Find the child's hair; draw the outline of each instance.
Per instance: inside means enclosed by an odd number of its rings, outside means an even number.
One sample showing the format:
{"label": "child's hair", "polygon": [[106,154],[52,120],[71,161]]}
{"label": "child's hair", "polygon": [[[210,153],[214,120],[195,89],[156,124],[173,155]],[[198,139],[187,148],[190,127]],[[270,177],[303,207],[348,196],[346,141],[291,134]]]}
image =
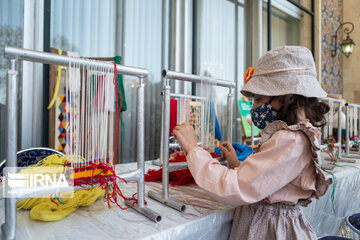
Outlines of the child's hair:
{"label": "child's hair", "polygon": [[295,124],[299,122],[297,110],[302,108],[304,109],[305,117],[310,120],[311,124],[317,127],[321,127],[326,125],[326,121],[325,114],[331,109],[327,103],[321,102],[316,98],[313,97],[309,98],[299,95],[293,94],[288,95],[284,95],[282,100],[283,104],[279,111],[278,119],[283,121],[290,125]]}

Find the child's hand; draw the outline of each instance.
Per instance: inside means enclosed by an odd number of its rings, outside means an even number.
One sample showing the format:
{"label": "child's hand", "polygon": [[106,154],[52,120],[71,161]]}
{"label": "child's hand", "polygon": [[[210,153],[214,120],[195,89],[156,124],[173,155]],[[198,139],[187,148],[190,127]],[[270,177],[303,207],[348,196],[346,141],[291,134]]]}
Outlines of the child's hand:
{"label": "child's hand", "polygon": [[173,129],[173,134],[180,144],[182,148],[185,152],[188,152],[194,148],[197,147],[197,143],[196,141],[194,128],[189,124],[187,123],[183,123],[175,127],[174,131]]}
{"label": "child's hand", "polygon": [[229,168],[233,169],[234,168],[240,165],[239,161],[237,157],[236,152],[231,143],[226,141],[226,142],[221,143],[219,147],[222,151],[221,156],[223,159],[226,159],[229,165]]}

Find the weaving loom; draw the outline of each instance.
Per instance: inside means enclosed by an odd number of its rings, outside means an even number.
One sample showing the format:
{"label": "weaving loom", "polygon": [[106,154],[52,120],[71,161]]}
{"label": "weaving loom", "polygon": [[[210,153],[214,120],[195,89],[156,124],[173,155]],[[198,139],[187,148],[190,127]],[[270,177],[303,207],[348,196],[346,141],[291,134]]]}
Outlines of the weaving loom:
{"label": "weaving loom", "polygon": [[[34,62],[66,66],[68,70],[66,87],[67,91],[67,109],[66,115],[68,122],[66,129],[69,138],[66,142],[69,151],[64,165],[68,165],[79,171],[93,171],[97,169],[104,170],[105,175],[112,176],[105,182],[128,181],[137,181],[137,197],[136,204],[132,201],[125,201],[125,205],[132,207],[142,214],[156,222],[161,221],[161,216],[145,206],[144,165],[144,80],[148,75],[148,70],[79,58],[75,58],[6,46],[4,50],[5,55],[12,58],[11,63],[11,68],[8,72],[7,99],[7,142],[6,167],[17,167],[16,159],[17,141],[17,101],[18,73],[16,69],[16,61],[19,59]],[[114,165],[117,142],[113,143],[112,139],[117,135],[118,114],[121,108],[121,101],[115,101],[115,96],[118,96],[118,90],[116,86],[116,73],[138,77],[137,98],[137,156],[138,166],[137,170],[116,175]],[[5,222],[2,226],[1,231],[3,239],[15,239],[16,219],[16,210],[17,198],[5,198]],[[89,185],[83,187],[94,187],[86,181],[78,185]],[[92,172],[91,182],[94,176]]]}
{"label": "weaving loom", "polygon": [[[328,103],[330,107],[327,117],[328,124],[324,126],[322,130],[321,147],[323,154],[321,155],[323,160],[330,160],[330,163],[323,162],[322,167],[327,170],[333,170],[335,166],[339,162],[351,163],[355,163],[357,158],[359,157],[359,150],[356,147],[358,143],[358,138],[360,127],[359,115],[360,107],[359,105],[346,103],[345,106],[345,124],[343,124],[342,110],[344,105],[343,100],[339,99],[325,98],[320,100]],[[352,146],[357,149],[354,151],[350,151]],[[337,136],[333,136],[334,134],[334,127],[336,130]],[[342,129],[346,128],[345,129],[345,137]],[[334,122],[336,122],[338,126],[334,126]],[[345,139],[345,144],[342,143]],[[334,106],[336,103],[337,107]],[[343,149],[344,146],[345,152]]]}
{"label": "weaving loom", "polygon": [[[215,144],[215,115],[211,113],[211,97],[214,93],[211,88],[215,86],[228,88],[229,92],[227,98],[227,139],[230,143],[232,139],[232,101],[233,103],[232,89],[235,88],[235,83],[218,79],[208,77],[204,77],[195,75],[163,70],[163,76],[165,79],[165,84],[163,94],[163,103],[162,120],[161,137],[160,160],[162,167],[162,194],[152,191],[148,191],[148,196],[162,203],[179,211],[184,211],[186,207],[184,204],[174,201],[169,198],[169,172],[172,171],[172,165],[169,164],[169,148],[178,148],[179,144],[169,142],[170,130],[170,111],[171,99],[180,99],[179,115],[177,120],[183,122],[189,121],[195,128],[196,136],[198,141],[198,145],[211,150]],[[170,80],[186,81],[200,84],[199,96],[193,96],[171,93]],[[193,111],[192,120],[190,117]],[[190,100],[195,100],[195,102],[191,102]],[[188,110],[183,110],[184,108],[188,108]],[[189,106],[193,104],[193,108]]]}
{"label": "weaving loom", "polygon": [[[346,121],[345,152],[344,157],[353,158],[351,159],[358,158],[359,158],[360,151],[359,147],[358,138],[360,134],[360,118],[359,120],[360,112],[360,105],[356,104],[347,103],[345,104],[346,112]],[[353,150],[350,148],[354,148]]]}

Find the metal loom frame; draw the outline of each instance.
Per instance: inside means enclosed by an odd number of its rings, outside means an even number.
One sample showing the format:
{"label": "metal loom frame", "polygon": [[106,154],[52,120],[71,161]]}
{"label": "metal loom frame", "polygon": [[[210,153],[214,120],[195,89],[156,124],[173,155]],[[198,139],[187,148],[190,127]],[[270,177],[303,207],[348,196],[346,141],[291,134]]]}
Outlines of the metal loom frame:
{"label": "metal loom frame", "polygon": [[[350,148],[354,143],[354,141],[350,141],[350,130],[354,130],[353,132],[353,136],[355,136],[359,137],[360,133],[360,118],[359,120],[360,114],[360,105],[356,104],[348,103],[345,104],[345,108],[346,114],[345,112],[346,118],[346,128],[345,147],[345,153],[344,157],[350,158],[354,159],[353,161],[355,162],[355,158],[360,158],[360,153],[359,151],[355,152],[350,152]],[[358,119],[356,121],[354,115],[354,123],[351,119],[350,121],[350,116],[349,112],[351,108],[353,111],[357,111],[357,112]],[[357,132],[355,132],[355,130],[351,125],[352,123],[357,124]],[[354,153],[356,154],[351,154]]]}
{"label": "metal loom frame", "polygon": [[[50,64],[68,66],[70,62],[74,62],[77,66],[82,67],[92,66],[93,67],[101,67],[106,69],[110,69],[114,68],[114,64],[80,58],[75,58],[44,52],[12,47],[10,46],[4,46],[4,55],[11,58],[11,68],[8,72],[7,83],[7,130],[6,139],[7,143],[6,150],[6,167],[17,167],[17,161],[16,157],[17,147],[17,111],[18,73],[16,70],[16,60],[22,60],[46,64]],[[145,195],[145,185],[144,174],[145,170],[144,155],[144,87],[145,78],[148,76],[148,70],[144,69],[120,65],[116,65],[118,73],[130,76],[138,77],[137,102],[137,170],[119,174],[120,177],[129,181],[137,181],[138,204],[134,205],[134,209],[157,223],[161,220],[161,216],[152,210],[146,207],[144,203]],[[1,235],[2,239],[15,239],[16,225],[16,205],[17,199],[13,198],[5,198],[5,221],[1,227]],[[132,203],[125,201],[126,206],[131,206]]]}
{"label": "metal loom frame", "polygon": [[165,84],[163,94],[162,122],[161,135],[160,158],[160,163],[162,163],[162,193],[160,194],[154,191],[149,191],[148,194],[149,197],[181,212],[185,210],[186,206],[169,198],[169,172],[171,171],[169,161],[169,147],[176,147],[169,143],[170,119],[170,98],[188,98],[198,100],[203,100],[202,97],[196,96],[190,96],[179,94],[174,94],[170,93],[171,88],[170,84],[170,80],[175,80],[198,83],[228,88],[229,92],[227,98],[227,133],[228,141],[232,143],[232,132],[233,102],[233,96],[232,89],[235,88],[235,82],[232,82],[219,79],[202,76],[171,71],[167,70],[163,70],[162,75],[165,79]]}

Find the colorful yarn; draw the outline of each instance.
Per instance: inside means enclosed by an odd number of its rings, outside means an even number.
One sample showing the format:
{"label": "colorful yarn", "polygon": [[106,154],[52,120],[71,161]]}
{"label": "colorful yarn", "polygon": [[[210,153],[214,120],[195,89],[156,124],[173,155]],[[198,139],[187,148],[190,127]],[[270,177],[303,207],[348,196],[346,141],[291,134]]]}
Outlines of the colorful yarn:
{"label": "colorful yarn", "polygon": [[[338,164],[339,160],[339,153],[340,149],[339,148],[336,152],[335,149],[335,145],[333,136],[329,136],[327,139],[327,149],[325,150],[331,159],[330,164],[335,166],[338,167],[350,167],[355,168],[358,170],[360,170],[358,167],[350,165],[345,165],[347,164],[342,165]],[[333,187],[331,195],[332,207],[334,214],[336,214],[335,208],[334,207],[335,195],[335,191],[337,183],[337,179],[335,175],[333,173],[322,168],[320,168],[324,171],[331,175],[331,176],[333,180]]]}
{"label": "colorful yarn", "polygon": [[353,145],[359,152],[360,148],[359,145],[358,138],[359,137],[355,136],[353,138],[354,145]]}
{"label": "colorful yarn", "polygon": [[213,102],[210,102],[210,117],[213,121],[214,119],[215,129],[215,138],[220,141],[221,141],[222,137],[222,136],[218,120],[215,110],[215,107]]}
{"label": "colorful yarn", "polygon": [[[181,170],[169,172],[169,184],[172,186],[183,185],[187,185],[195,183],[195,181],[189,169],[185,169]],[[156,170],[150,169],[145,175],[145,181],[150,182],[157,181],[161,181],[162,179],[162,168],[158,169],[160,170]],[[177,153],[174,153],[169,161],[170,163],[179,162],[185,162],[186,160],[186,155],[179,152],[175,152]],[[215,158],[219,157],[216,153],[212,152],[210,152],[210,153],[214,159]]]}
{"label": "colorful yarn", "polygon": [[335,191],[337,183],[337,179],[335,175],[329,171],[326,170],[321,167],[321,169],[331,175],[331,176],[333,180],[333,186],[331,195],[332,209],[334,213],[335,214],[336,214],[335,207],[334,208],[335,195]]}
{"label": "colorful yarn", "polygon": [[[117,183],[118,179],[126,183],[128,182],[116,175],[114,167],[109,165],[104,162],[96,163],[90,163],[78,157],[74,156],[72,160],[76,160],[78,168],[71,168],[71,162],[67,161],[65,156],[55,154],[47,157],[39,161],[37,164],[30,166],[22,171],[30,173],[36,171],[36,173],[49,173],[49,167],[51,167],[52,173],[63,173],[72,170],[70,175],[71,183],[75,186],[89,188],[87,189],[74,191],[74,198],[66,198],[67,193],[62,193],[62,195],[54,197],[52,195],[48,198],[35,198],[24,200],[18,203],[18,209],[31,209],[31,217],[36,220],[49,221],[56,221],[61,219],[73,212],[80,206],[89,206],[102,195],[107,203],[109,209],[112,209],[112,204],[116,204],[120,209],[124,210],[133,207],[138,201],[135,196],[135,194],[131,197],[124,196]],[[128,207],[124,207],[119,204],[120,199],[129,201],[133,204]]]}
{"label": "colorful yarn", "polygon": [[[127,110],[127,106],[125,94],[125,91],[123,83],[123,79],[121,74],[117,74],[117,80],[118,78],[117,85],[118,87],[120,92],[120,96],[118,97],[117,101],[122,102],[120,110],[120,112],[126,111]],[[117,64],[121,64],[121,57],[119,56],[115,56],[114,58],[114,62]]]}
{"label": "colorful yarn", "polygon": [[[237,157],[240,162],[244,161],[247,157],[253,153],[253,148],[247,145],[242,145],[239,143],[232,143],[232,145],[236,152]],[[222,152],[220,148],[215,148],[214,150],[217,155],[221,156],[221,152]]]}
{"label": "colorful yarn", "polygon": [[64,218],[75,211],[79,207],[89,206],[93,204],[97,199],[104,195],[105,190],[98,187],[94,188],[86,189],[82,190],[78,190],[74,192],[74,196],[70,198],[55,198],[51,196],[48,198],[33,198],[20,201],[17,204],[18,210],[23,209],[30,210],[30,216],[33,220],[46,221],[58,221]]}
{"label": "colorful yarn", "polygon": [[[49,104],[47,108],[49,110],[51,109],[54,104],[56,100],[56,98],[58,94],[60,84],[61,76],[61,66],[57,66],[57,78],[55,87],[52,99]],[[62,50],[60,49],[58,49],[58,54],[61,55],[62,55]]]}
{"label": "colorful yarn", "polygon": [[[114,66],[114,76],[113,83],[115,86],[117,96],[116,101],[116,121],[115,126],[116,124],[115,131],[115,140],[114,155],[116,158],[117,154],[118,137],[119,119],[119,115],[121,111],[122,107],[122,101],[123,101],[121,92],[119,88],[118,78],[117,67],[115,62],[113,62]],[[114,162],[113,164],[115,164]]]}
{"label": "colorful yarn", "polygon": [[178,101],[175,99],[170,99],[170,136],[173,136],[173,133],[172,133],[177,124],[177,109]]}
{"label": "colorful yarn", "polygon": [[335,165],[337,165],[339,158],[338,151],[340,151],[341,150],[335,151],[335,145],[333,136],[328,136],[327,141],[327,149],[325,151],[329,156],[331,160],[330,163],[330,164]]}

